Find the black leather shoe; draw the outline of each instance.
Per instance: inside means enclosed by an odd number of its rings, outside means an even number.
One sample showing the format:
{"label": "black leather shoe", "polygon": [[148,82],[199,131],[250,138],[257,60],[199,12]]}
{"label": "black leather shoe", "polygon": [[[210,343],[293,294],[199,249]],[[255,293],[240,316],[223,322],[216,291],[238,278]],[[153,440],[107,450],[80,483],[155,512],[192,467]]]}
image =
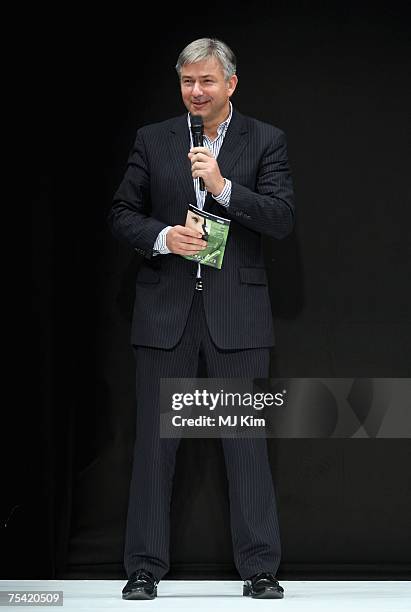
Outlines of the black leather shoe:
{"label": "black leather shoe", "polygon": [[159,582],[151,572],[143,569],[138,569],[132,573],[127,583],[122,591],[122,598],[130,600],[147,599],[154,599],[157,595],[157,584]]}
{"label": "black leather shoe", "polygon": [[274,574],[263,572],[255,575],[244,581],[243,592],[243,596],[251,596],[252,598],[271,599],[279,599],[284,597],[284,590],[280,585]]}

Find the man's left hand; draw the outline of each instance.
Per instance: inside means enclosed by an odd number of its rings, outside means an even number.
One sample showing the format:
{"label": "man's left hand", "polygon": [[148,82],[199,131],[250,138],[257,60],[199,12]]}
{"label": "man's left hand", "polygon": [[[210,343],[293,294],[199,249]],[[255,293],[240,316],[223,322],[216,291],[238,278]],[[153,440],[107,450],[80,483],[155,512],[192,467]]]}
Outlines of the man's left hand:
{"label": "man's left hand", "polygon": [[202,177],[206,188],[206,189],[214,195],[219,195],[222,191],[225,185],[225,181],[220,172],[218,164],[211,151],[205,147],[192,147],[189,152],[188,156],[191,161],[192,176],[195,178]]}

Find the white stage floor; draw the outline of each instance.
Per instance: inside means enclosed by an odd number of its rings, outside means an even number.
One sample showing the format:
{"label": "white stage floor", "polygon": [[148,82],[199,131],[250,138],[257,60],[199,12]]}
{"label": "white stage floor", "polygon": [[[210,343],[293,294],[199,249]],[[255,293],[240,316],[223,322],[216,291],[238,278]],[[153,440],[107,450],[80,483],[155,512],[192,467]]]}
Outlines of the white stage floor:
{"label": "white stage floor", "polygon": [[[121,590],[127,581],[109,580],[2,580],[0,584],[0,591],[47,590],[63,590],[64,605],[50,608],[56,610],[61,609],[65,611],[108,610],[112,611],[137,609],[141,610],[186,611],[194,612],[225,610],[229,611],[278,609],[283,611],[316,612],[365,612],[369,611],[400,612],[411,610],[411,581],[279,581],[285,590],[285,597],[280,600],[258,600],[242,596],[242,581],[205,581],[161,580],[158,586],[158,595],[156,599],[147,601],[127,601],[121,599]],[[17,606],[9,607],[3,609],[16,610]]]}

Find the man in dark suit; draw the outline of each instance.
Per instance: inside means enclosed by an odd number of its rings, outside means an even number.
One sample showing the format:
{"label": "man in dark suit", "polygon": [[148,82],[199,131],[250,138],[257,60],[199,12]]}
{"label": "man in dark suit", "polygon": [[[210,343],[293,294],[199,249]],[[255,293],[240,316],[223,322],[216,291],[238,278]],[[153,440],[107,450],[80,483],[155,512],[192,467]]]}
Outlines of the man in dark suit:
{"label": "man in dark suit", "polygon": [[[189,114],[139,129],[123,181],[115,194],[108,221],[113,234],[126,242],[144,257],[137,275],[131,339],[136,358],[137,412],[136,435],[127,522],[124,562],[129,579],[123,590],[123,599],[155,598],[158,583],[169,569],[169,511],[178,439],[159,438],[159,378],[196,377],[199,353],[204,356],[208,376],[223,378],[263,378],[269,376],[269,347],[274,345],[273,324],[262,247],[262,233],[280,240],[291,232],[294,222],[293,187],[287,156],[286,136],[280,129],[240,114],[232,105],[230,99],[237,85],[235,56],[228,46],[216,39],[199,39],[187,46],[180,55],[176,66],[183,100]],[[281,550],[275,495],[265,438],[222,438],[229,488],[231,529],[235,564],[244,583],[243,594],[258,598],[283,598],[283,590],[275,576],[280,562]],[[184,227],[188,202],[232,221],[221,270],[200,264],[180,256],[200,252],[207,244],[195,229]],[[190,129],[190,115],[202,115],[204,129],[204,147],[193,147]],[[200,177],[206,189],[201,190]]]}

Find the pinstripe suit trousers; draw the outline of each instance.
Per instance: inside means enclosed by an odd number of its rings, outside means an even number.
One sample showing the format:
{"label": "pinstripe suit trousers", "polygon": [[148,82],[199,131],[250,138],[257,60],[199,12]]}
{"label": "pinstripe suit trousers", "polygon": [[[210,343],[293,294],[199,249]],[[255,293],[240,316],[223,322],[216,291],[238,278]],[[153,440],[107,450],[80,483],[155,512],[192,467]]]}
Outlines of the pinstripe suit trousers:
{"label": "pinstripe suit trousers", "polygon": [[[202,291],[194,291],[193,300],[184,332],[176,347],[169,349],[133,346],[136,360],[136,387],[137,407],[136,430],[125,539],[124,566],[128,577],[138,568],[149,569],[159,581],[169,570],[170,506],[176,455],[180,439],[160,438],[159,425],[159,378],[174,377],[193,378],[197,376],[199,352],[204,356],[208,376],[214,378],[269,377],[269,348],[259,348],[236,350],[219,350],[211,339],[205,317]],[[222,438],[229,490],[230,522],[235,564],[242,580],[262,571],[277,573],[281,551],[275,491],[267,451],[266,438]]]}

